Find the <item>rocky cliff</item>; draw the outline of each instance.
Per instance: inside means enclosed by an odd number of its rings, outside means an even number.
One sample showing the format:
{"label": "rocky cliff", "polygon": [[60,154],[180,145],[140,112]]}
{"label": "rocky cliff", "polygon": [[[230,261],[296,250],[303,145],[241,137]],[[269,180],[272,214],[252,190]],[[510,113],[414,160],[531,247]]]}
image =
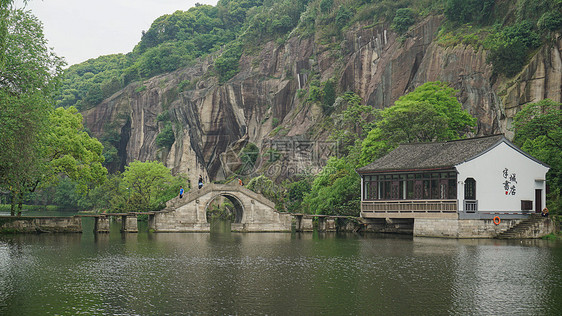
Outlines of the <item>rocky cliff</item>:
{"label": "rocky cliff", "polygon": [[[239,166],[245,162],[235,158],[248,143],[256,144],[264,158],[279,161],[279,155],[288,159],[267,170],[271,175],[284,177],[308,167],[321,165],[324,157],[335,150],[327,138],[325,115],[320,105],[305,101],[304,94],[313,75],[323,82],[331,78],[336,79],[338,92],[354,91],[368,104],[378,108],[390,106],[399,97],[427,81],[446,81],[459,91],[458,99],[469,112],[478,119],[477,135],[483,135],[501,132],[510,135],[511,119],[523,104],[549,98],[560,102],[562,98],[562,37],[558,34],[555,40],[539,49],[525,68],[514,78],[493,77],[491,65],[486,63],[486,51],[469,46],[441,47],[435,39],[442,17],[432,15],[410,30],[406,37],[400,38],[385,25],[370,27],[358,26],[347,31],[338,47],[322,45],[313,37],[292,37],[282,44],[272,42],[264,43],[256,53],[243,55],[240,61],[240,71],[235,77],[223,84],[219,84],[212,69],[214,55],[209,57],[190,67],[129,85],[84,114],[86,125],[97,137],[114,130],[119,136],[118,152],[123,163],[135,160],[161,160],[176,173],[187,173],[193,183],[200,173],[207,180],[223,179],[241,170]],[[156,143],[156,137],[166,124],[157,117],[165,110],[173,126],[175,141],[171,148],[161,148]],[[179,85],[187,80],[190,84],[180,92]],[[254,170],[245,170],[247,176]]]}

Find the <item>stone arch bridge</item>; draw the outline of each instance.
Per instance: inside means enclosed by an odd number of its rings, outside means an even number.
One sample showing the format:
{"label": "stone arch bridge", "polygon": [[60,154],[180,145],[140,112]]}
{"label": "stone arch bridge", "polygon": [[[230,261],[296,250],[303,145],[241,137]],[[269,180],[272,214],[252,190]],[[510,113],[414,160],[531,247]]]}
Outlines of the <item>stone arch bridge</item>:
{"label": "stone arch bridge", "polygon": [[181,198],[177,197],[169,201],[162,211],[152,213],[149,217],[149,226],[156,232],[210,232],[210,224],[207,220],[207,210],[213,201],[221,197],[228,199],[235,207],[235,218],[231,226],[232,231],[256,232],[281,231],[290,231],[293,216],[287,213],[282,213],[275,210],[275,204],[263,196],[235,183],[229,184],[207,184],[201,189],[192,189]]}

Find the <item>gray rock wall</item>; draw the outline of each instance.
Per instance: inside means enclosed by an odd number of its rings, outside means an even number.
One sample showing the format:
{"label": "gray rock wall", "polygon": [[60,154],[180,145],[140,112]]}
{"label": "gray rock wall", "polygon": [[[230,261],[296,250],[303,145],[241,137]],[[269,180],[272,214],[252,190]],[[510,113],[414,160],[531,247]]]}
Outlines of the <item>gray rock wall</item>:
{"label": "gray rock wall", "polygon": [[[161,160],[175,173],[186,173],[194,185],[200,173],[207,181],[224,179],[230,175],[221,162],[224,153],[231,149],[238,152],[249,142],[256,144],[264,155],[268,140],[304,135],[312,140],[326,140],[329,134],[325,127],[326,117],[320,105],[306,102],[307,89],[311,77],[316,77],[322,82],[332,78],[336,80],[338,93],[353,91],[363,98],[365,103],[380,108],[391,106],[396,99],[428,81],[446,81],[459,91],[458,98],[465,109],[478,119],[478,127],[475,134],[484,135],[502,132],[511,135],[511,120],[524,104],[550,98],[556,101],[562,101],[562,36],[557,34],[552,42],[539,49],[525,68],[515,78],[492,77],[492,67],[486,61],[487,52],[481,48],[464,45],[443,48],[435,39],[443,17],[432,16],[419,23],[401,40],[385,25],[367,27],[360,25],[348,30],[339,46],[319,44],[314,38],[290,38],[280,46],[273,42],[265,43],[257,53],[241,56],[239,73],[225,84],[219,84],[212,71],[213,61],[217,54],[209,57],[192,66],[130,85],[84,113],[85,125],[98,137],[112,130],[121,134],[121,142],[118,149],[123,165],[134,160]],[[155,139],[166,123],[157,121],[157,115],[167,110],[173,123],[176,141],[171,148],[158,148]],[[192,85],[184,91],[178,91],[178,85],[188,79]]]}

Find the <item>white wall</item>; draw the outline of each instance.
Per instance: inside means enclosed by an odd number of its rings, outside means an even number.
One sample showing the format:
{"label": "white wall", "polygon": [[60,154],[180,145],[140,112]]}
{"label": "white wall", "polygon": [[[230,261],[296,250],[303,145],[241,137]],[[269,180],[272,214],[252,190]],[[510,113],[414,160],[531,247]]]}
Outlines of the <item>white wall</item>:
{"label": "white wall", "polygon": [[[548,168],[530,159],[504,142],[482,155],[470,161],[457,165],[458,177],[458,187],[459,211],[464,211],[464,181],[468,178],[474,178],[476,182],[476,198],[479,212],[496,211],[521,211],[521,200],[533,200],[533,211],[535,207],[535,189],[542,189],[542,203],[541,210],[545,205],[546,197],[545,192],[546,187],[544,181],[535,181],[535,179],[544,179]],[[509,189],[507,195],[504,189],[504,183],[509,180],[513,173],[516,177],[516,182],[510,181],[510,187],[515,185],[515,195]],[[504,178],[503,172],[507,167],[508,177]]]}

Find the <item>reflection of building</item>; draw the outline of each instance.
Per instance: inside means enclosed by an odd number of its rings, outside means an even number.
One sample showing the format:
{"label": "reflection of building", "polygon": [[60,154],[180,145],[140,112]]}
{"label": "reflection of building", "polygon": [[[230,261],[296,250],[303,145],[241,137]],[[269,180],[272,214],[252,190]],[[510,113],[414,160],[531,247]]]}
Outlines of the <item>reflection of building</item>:
{"label": "reflection of building", "polygon": [[366,219],[444,219],[465,220],[491,219],[498,215],[502,219],[512,219],[523,218],[532,212],[539,212],[545,205],[545,175],[549,167],[516,147],[502,135],[483,137],[439,143],[421,143],[401,145],[392,152],[370,164],[357,170],[362,179],[362,191],[361,216]]}

